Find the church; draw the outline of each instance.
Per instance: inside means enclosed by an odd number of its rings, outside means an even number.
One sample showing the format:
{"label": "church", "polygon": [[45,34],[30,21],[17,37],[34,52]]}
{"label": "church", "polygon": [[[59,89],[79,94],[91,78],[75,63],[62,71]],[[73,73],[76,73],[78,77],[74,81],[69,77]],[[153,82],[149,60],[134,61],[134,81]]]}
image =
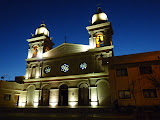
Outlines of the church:
{"label": "church", "polygon": [[[27,62],[26,73],[24,83],[24,91],[20,93],[20,97],[19,102],[20,105],[30,105],[28,106],[37,105],[47,106],[49,105],[53,106],[57,105],[62,106],[73,106],[78,105],[82,106],[95,105],[105,105],[109,104],[109,91],[108,72],[102,65],[102,56],[106,57],[110,57],[113,55],[112,48],[113,50],[112,41],[112,36],[113,32],[112,28],[111,23],[107,21],[108,19],[106,14],[102,12],[99,7],[97,13],[93,15],[91,25],[85,28],[89,31],[88,32],[90,37],[89,40],[89,45],[74,44],[68,43],[64,43],[54,48],[51,47],[54,45],[50,36],[49,37],[49,32],[45,26],[45,24],[41,24],[39,28],[36,29],[35,34],[29,39],[27,39],[29,46]],[[107,91],[104,96],[103,91]]]}
{"label": "church", "polygon": [[[49,32],[44,23],[39,26],[29,40],[27,39],[29,47],[28,51],[28,55],[26,61],[26,73],[23,79],[23,83],[0,81],[0,106],[7,105],[11,106],[15,105],[24,107],[25,106],[53,106],[51,107],[60,106],[109,106],[113,105],[114,101],[118,101],[119,105],[125,106],[129,105],[160,105],[160,93],[156,87],[152,85],[150,80],[150,85],[145,85],[146,81],[142,84],[139,82],[142,77],[139,77],[139,72],[144,76],[144,74],[152,74],[151,69],[154,68],[147,65],[152,65],[159,70],[159,58],[160,52],[143,53],[125,56],[118,56],[114,57],[113,50],[112,39],[113,31],[112,27],[111,22],[108,22],[108,18],[106,14],[99,7],[97,11],[92,17],[91,25],[86,27],[89,35],[89,45],[74,44],[65,42],[59,46],[55,47],[51,37],[49,36]],[[139,71],[139,64],[142,70]],[[133,86],[132,82],[137,83]],[[142,90],[138,93],[137,90]],[[143,58],[147,58],[144,60]],[[144,66],[141,64],[145,64]],[[119,81],[123,80],[123,82]],[[147,100],[145,104],[144,103]]]}

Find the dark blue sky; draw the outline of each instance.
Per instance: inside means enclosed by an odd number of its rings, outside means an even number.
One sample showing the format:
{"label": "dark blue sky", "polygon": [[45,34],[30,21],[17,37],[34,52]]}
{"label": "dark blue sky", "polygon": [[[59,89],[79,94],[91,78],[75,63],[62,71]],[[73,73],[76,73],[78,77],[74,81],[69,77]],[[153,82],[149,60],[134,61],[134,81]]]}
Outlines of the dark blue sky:
{"label": "dark blue sky", "polygon": [[130,54],[160,50],[160,0],[0,0],[0,38],[1,44],[0,51],[0,76],[4,76],[2,75],[7,74],[9,75],[4,78],[10,80],[14,80],[14,77],[17,76],[25,75],[26,65],[26,61],[28,49],[28,42],[25,40],[31,38],[31,33],[35,33],[36,28],[39,27],[43,20],[45,22],[46,26],[50,32],[50,37],[53,37],[53,41],[56,45],[54,47],[59,45],[64,42],[64,36],[67,35],[67,42],[71,43],[80,44],[84,44],[88,45],[89,41],[89,36],[87,31],[85,27],[88,26],[92,16],[97,10],[97,4],[101,2],[101,7],[102,11],[106,13],[110,22],[111,21],[114,32],[113,39],[114,49],[114,53],[116,56]]}

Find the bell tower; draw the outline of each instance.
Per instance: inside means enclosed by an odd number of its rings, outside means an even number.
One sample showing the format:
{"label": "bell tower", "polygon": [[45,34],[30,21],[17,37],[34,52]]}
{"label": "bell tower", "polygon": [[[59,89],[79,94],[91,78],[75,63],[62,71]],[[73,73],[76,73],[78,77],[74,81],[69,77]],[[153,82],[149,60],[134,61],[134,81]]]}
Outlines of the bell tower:
{"label": "bell tower", "polygon": [[44,23],[40,25],[41,26],[37,28],[35,34],[35,36],[33,33],[31,39],[27,39],[27,40],[29,43],[28,55],[27,59],[33,58],[37,58],[41,59],[42,58],[42,54],[45,52],[49,51],[49,50],[53,48],[51,47],[55,44],[51,41],[53,40],[49,37],[49,32],[47,28],[46,28]]}
{"label": "bell tower", "polygon": [[91,49],[107,46],[112,46],[112,39],[113,31],[112,27],[111,22],[108,22],[108,18],[106,14],[103,11],[102,13],[100,6],[97,11],[97,13],[96,13],[92,16],[92,20],[91,25],[86,27],[87,31],[88,29],[89,37],[89,41],[90,49]]}

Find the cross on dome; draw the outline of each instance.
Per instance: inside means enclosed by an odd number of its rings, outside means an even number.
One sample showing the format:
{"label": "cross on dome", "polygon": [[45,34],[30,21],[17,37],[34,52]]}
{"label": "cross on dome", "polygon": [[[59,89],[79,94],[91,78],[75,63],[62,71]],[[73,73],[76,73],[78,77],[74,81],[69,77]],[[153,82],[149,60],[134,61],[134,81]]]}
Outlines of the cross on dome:
{"label": "cross on dome", "polygon": [[95,24],[99,24],[105,22],[107,22],[108,19],[106,14],[103,12],[102,11],[100,7],[98,7],[97,13],[95,13],[92,17],[92,25]]}

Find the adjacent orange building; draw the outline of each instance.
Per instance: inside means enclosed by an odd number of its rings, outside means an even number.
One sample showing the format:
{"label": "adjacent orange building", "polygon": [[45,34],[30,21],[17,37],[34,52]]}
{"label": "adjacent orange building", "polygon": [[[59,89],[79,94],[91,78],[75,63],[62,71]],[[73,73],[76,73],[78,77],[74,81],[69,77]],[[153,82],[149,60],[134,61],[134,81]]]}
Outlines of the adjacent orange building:
{"label": "adjacent orange building", "polygon": [[154,51],[156,52],[151,52],[135,54],[120,56],[111,57],[103,60],[103,62],[104,66],[108,66],[109,70],[110,93],[111,95],[111,103],[113,104],[115,100],[118,100],[118,104],[121,106],[125,106],[132,105],[141,106],[160,105],[160,90],[159,92],[160,84],[160,51]]}

